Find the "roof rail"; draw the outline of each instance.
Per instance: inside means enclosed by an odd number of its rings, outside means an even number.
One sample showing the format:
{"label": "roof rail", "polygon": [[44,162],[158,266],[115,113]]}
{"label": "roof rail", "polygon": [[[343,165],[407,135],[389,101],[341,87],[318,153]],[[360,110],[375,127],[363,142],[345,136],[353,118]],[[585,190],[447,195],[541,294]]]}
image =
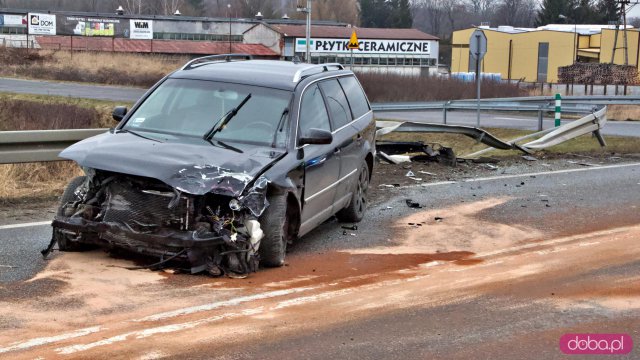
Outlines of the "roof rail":
{"label": "roof rail", "polygon": [[181,70],[188,70],[204,65],[220,62],[227,62],[245,60],[251,60],[252,56],[248,54],[220,54],[218,55],[213,55],[196,58],[188,62]]}
{"label": "roof rail", "polygon": [[[335,70],[344,70],[344,66],[338,63],[328,63],[324,64],[313,65],[299,70],[295,73],[293,78],[293,82],[296,83],[300,81],[303,77],[311,75],[318,73],[330,71],[329,67],[335,68]],[[311,72],[310,75],[306,73]]]}

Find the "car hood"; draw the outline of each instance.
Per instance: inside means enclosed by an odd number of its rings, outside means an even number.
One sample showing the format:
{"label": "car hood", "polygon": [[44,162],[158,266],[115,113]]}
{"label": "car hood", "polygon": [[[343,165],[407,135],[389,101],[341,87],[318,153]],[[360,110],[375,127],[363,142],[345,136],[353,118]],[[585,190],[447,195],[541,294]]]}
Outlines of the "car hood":
{"label": "car hood", "polygon": [[[180,191],[196,195],[202,195],[209,192],[235,197],[240,196],[248,185],[269,166],[285,154],[284,150],[261,146],[235,143],[229,145],[218,142],[210,142],[196,138],[187,138],[145,133],[150,139],[124,132],[114,133],[110,132],[86,139],[71,146],[60,153],[59,157],[75,161],[84,167],[157,179]],[[152,139],[159,135],[162,139]]]}

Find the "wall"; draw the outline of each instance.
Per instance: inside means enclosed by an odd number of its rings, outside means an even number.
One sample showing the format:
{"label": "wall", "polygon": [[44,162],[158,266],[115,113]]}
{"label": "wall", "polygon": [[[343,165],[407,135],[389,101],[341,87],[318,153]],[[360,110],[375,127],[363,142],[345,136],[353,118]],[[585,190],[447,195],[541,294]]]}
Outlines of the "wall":
{"label": "wall", "polygon": [[272,50],[278,54],[282,54],[281,43],[282,35],[268,26],[264,24],[258,24],[246,31],[243,36],[243,42],[247,44],[261,44],[267,47]]}
{"label": "wall", "polygon": [[[611,57],[613,50],[613,46],[615,38],[615,30],[606,29],[602,31],[601,42],[601,46],[600,63],[607,63],[611,62]],[[628,55],[628,64],[638,66],[638,51],[639,31],[636,29],[627,31]],[[624,64],[624,52],[623,48],[624,44],[623,32],[619,30],[618,35],[617,49],[614,61],[615,64]]]}
{"label": "wall", "polygon": [[[569,32],[547,31],[537,31],[518,33],[509,33],[488,29],[483,29],[487,40],[487,51],[482,64],[482,71],[489,73],[500,73],[503,79],[523,79],[528,82],[537,82],[538,49],[539,43],[549,42],[549,62],[547,72],[547,82],[557,82],[557,67],[573,64],[574,45],[575,43],[574,34]],[[471,34],[476,30],[472,28],[454,32],[452,40],[453,44],[452,53],[452,63],[451,72],[468,72],[469,54],[468,44]],[[509,75],[509,48],[510,40],[512,41],[511,50],[511,70]]]}

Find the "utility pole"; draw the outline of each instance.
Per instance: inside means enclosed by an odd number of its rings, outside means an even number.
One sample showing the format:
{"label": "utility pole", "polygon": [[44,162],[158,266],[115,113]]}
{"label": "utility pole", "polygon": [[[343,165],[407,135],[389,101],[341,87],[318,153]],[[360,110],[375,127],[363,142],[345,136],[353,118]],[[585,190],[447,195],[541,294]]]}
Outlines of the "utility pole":
{"label": "utility pole", "polygon": [[312,9],[311,0],[306,0],[306,7],[302,7],[298,4],[296,11],[301,12],[306,14],[306,48],[305,59],[307,63],[311,63],[310,54],[310,50],[311,28],[311,13]]}

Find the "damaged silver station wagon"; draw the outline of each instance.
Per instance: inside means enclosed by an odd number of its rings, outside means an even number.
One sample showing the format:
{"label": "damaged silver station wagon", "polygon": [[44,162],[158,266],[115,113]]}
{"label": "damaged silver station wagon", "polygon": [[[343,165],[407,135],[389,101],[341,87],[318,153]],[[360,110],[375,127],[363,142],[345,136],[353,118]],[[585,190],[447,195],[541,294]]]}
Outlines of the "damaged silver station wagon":
{"label": "damaged silver station wagon", "polygon": [[196,59],[163,79],[146,93],[129,111],[124,107],[115,108],[112,116],[120,123],[108,132],[77,143],[61,152],[60,157],[78,162],[86,175],[73,179],[64,192],[53,226],[53,237],[45,256],[57,245],[62,252],[80,250],[91,244],[159,257],[156,268],[169,262],[185,263],[192,273],[204,272],[214,275],[244,276],[262,266],[272,267],[283,266],[287,245],[334,215],[341,221],[356,222],[362,220],[367,204],[367,191],[373,166],[375,124],[369,103],[355,75],[338,64],[312,65],[281,61],[252,60],[248,55],[221,55]]}

